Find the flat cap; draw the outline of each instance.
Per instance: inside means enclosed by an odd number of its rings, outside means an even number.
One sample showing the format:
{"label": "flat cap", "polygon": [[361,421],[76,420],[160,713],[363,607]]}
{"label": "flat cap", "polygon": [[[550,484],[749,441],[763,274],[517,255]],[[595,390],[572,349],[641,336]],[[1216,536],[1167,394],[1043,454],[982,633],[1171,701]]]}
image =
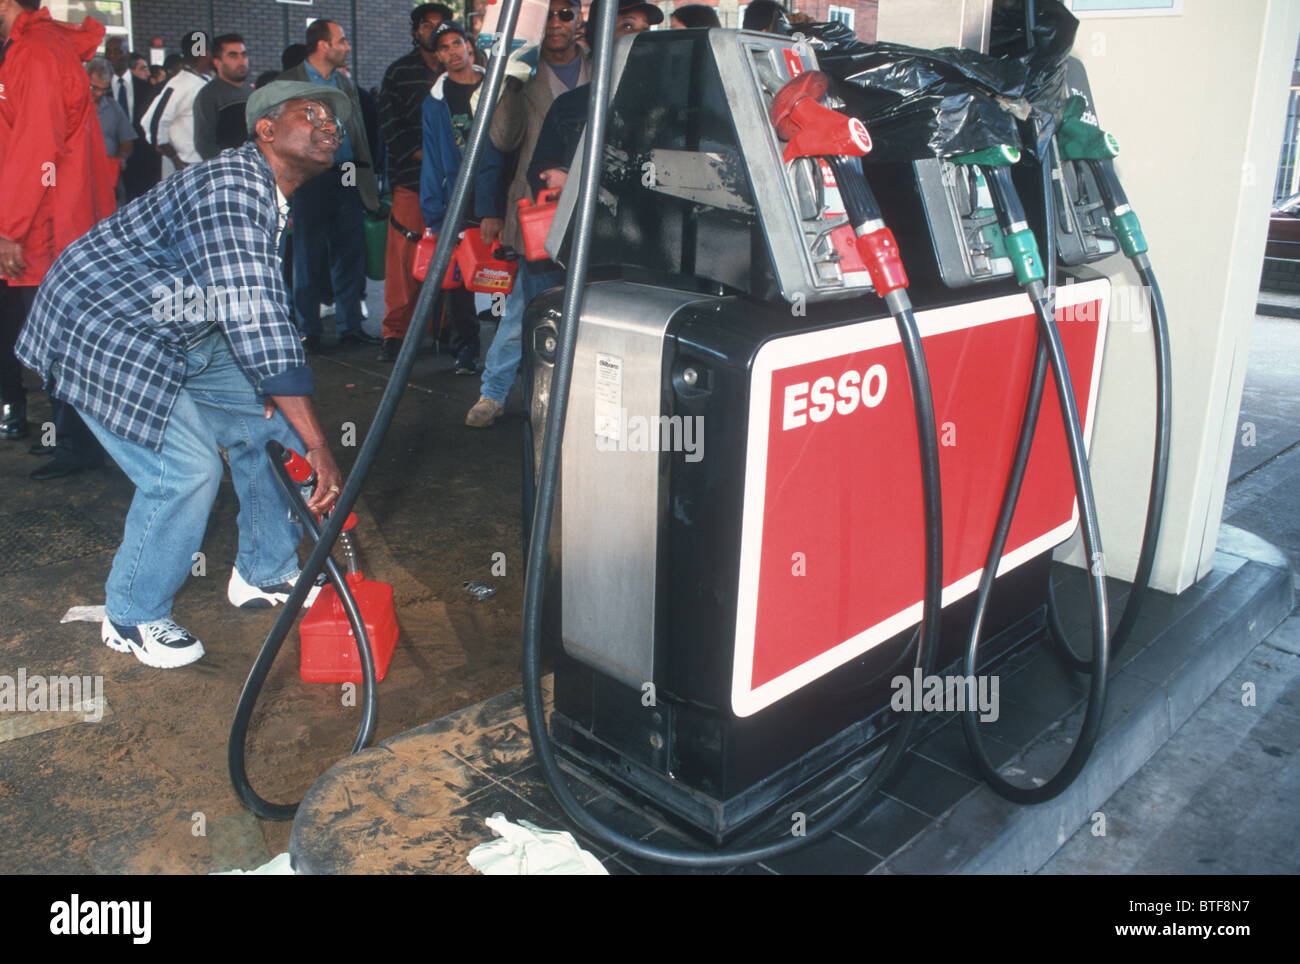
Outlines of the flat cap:
{"label": "flat cap", "polygon": [[324,102],[336,116],[341,118],[348,108],[349,100],[346,94],[331,86],[307,82],[276,80],[254,90],[246,105],[246,126],[251,135],[256,121],[266,116],[276,107],[288,101],[300,99]]}

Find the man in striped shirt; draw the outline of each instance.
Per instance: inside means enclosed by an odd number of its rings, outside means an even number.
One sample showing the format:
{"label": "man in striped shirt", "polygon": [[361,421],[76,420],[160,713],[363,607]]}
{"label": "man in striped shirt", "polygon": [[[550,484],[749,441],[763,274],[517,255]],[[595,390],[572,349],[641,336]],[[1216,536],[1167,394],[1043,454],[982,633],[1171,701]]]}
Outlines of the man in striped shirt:
{"label": "man in striped shirt", "polygon": [[380,90],[379,105],[381,132],[389,152],[389,176],[394,189],[386,250],[384,299],[385,303],[380,361],[394,361],[410,323],[421,286],[412,276],[416,244],[426,229],[419,203],[422,155],[422,105],[441,69],[435,50],[435,30],[442,22],[452,20],[452,11],[440,3],[424,3],[411,10],[413,50],[392,63],[385,72]]}

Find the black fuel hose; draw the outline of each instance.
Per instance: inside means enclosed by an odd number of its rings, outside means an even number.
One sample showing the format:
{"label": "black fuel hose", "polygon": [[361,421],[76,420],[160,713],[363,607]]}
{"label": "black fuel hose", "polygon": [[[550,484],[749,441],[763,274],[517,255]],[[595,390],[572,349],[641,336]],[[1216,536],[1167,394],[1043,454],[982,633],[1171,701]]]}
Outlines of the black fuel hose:
{"label": "black fuel hose", "polygon": [[[231,728],[230,753],[238,752],[238,761],[231,763],[232,782],[241,800],[256,814],[266,819],[291,820],[299,804],[275,804],[264,799],[253,789],[247,776],[244,761],[244,749],[251,717],[262,687],[285,639],[271,634],[264,642],[243,689]],[[373,734],[377,717],[375,664],[363,618],[350,586],[332,557],[327,556],[325,567],[350,623],[358,649],[363,679],[362,712],[357,734],[350,752],[356,753],[368,744]],[[284,448],[273,440],[267,442],[266,448],[276,479],[313,542],[319,545],[320,529],[314,515],[307,505],[298,487],[290,478],[284,464]],[[299,575],[299,583],[307,582],[306,577]]]}
{"label": "black fuel hose", "polygon": [[[894,770],[905,750],[915,723],[915,714],[907,714],[872,773],[839,804],[804,835],[751,847],[707,853],[653,846],[618,833],[587,811],[569,790],[547,728],[541,684],[541,630],[545,565],[559,471],[559,462],[600,177],[610,82],[610,51],[616,10],[611,3],[600,9],[581,182],[556,360],[553,368],[543,450],[527,563],[523,625],[523,690],[529,730],[543,778],[568,818],[581,830],[605,844],[629,855],[678,867],[717,868],[777,857],[816,841],[856,814]],[[897,321],[907,361],[920,443],[926,531],[926,581],[922,636],[916,657],[926,675],[933,668],[941,610],[942,574],[942,518],[937,437],[927,371],[919,333],[904,289],[888,293],[884,300]]]}
{"label": "black fuel hose", "polygon": [[[1171,431],[1171,369],[1170,340],[1166,311],[1158,283],[1146,252],[1141,250],[1130,257],[1149,298],[1155,365],[1156,405],[1151,475],[1142,542],[1129,596],[1111,639],[1110,650],[1112,659],[1129,639],[1148,590],[1164,509]],[[1127,199],[1109,160],[1091,161],[1099,189],[1113,216],[1130,210]],[[1077,656],[1071,649],[1061,625],[1049,582],[1048,611],[1049,633],[1060,654],[1072,668],[1082,672],[1091,672],[1092,661]]]}
{"label": "black fuel hose", "polygon": [[[277,651],[290,631],[317,574],[330,563],[330,553],[375,462],[413,368],[422,334],[441,298],[441,283],[451,259],[458,232],[444,229],[439,238],[404,341],[370,427],[362,443],[354,467],[346,479],[333,510],[304,564],[299,578],[270,631],[261,653]],[[522,0],[505,0],[499,24],[503,25],[493,45],[493,54],[481,89],[480,110],[476,113],[444,221],[448,225],[463,224],[491,121],[503,86],[505,69]],[[228,748],[228,765],[233,787],[248,808],[265,819],[285,820],[293,818],[297,806],[275,805],[262,800],[249,788],[245,765],[246,725],[262,679],[254,680],[257,665],[245,684],[235,718],[243,726],[232,726]]]}
{"label": "black fuel hose", "polygon": [[[999,514],[981,577],[962,671],[969,679],[975,676],[982,625],[996,572],[1011,526],[1032,447],[1045,376],[1043,354],[1051,366],[1066,435],[1085,551],[1089,564],[1089,584],[1093,615],[1093,667],[1083,725],[1065,762],[1051,779],[1035,787],[1021,787],[1008,781],[999,774],[986,753],[978,732],[977,713],[969,710],[962,713],[963,730],[971,756],[982,778],[1000,795],[1019,804],[1036,804],[1055,797],[1071,784],[1091,756],[1100,728],[1105,704],[1108,664],[1108,608],[1098,521],[1081,426],[1067,362],[1047,290],[1041,280],[1033,280],[1024,285],[1034,309],[1039,331],[1039,347],[1017,446]],[[1006,168],[992,168],[987,171],[991,194],[1004,230],[1023,230],[1025,216]],[[1054,231],[1051,204],[1047,208],[1048,228]],[[1055,258],[1054,247],[1049,241],[1049,253]]]}

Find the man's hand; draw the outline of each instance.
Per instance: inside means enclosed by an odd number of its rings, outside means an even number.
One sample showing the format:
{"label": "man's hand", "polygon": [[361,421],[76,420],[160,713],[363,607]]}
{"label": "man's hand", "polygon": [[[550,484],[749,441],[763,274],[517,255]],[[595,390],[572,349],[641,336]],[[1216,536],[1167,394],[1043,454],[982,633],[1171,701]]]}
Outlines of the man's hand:
{"label": "man's hand", "polygon": [[21,243],[0,237],[0,278],[18,278],[26,268],[26,264],[22,254],[22,248]]}
{"label": "man's hand", "polygon": [[307,506],[319,515],[331,510],[336,503],[341,489],[341,474],[328,448],[310,396],[269,396],[265,402],[265,417],[270,420],[277,406],[303,440],[306,450],[303,455],[313,467],[316,475],[316,488]]}
{"label": "man's hand", "polygon": [[309,448],[304,456],[315,470],[317,482],[315,490],[307,506],[319,515],[331,510],[337,501],[341,488],[342,481],[340,472],[332,457],[327,445],[323,443],[313,448]]}
{"label": "man's hand", "polygon": [[567,172],[556,168],[552,168],[543,171],[538,175],[540,180],[546,185],[546,189],[551,190],[562,190],[567,180]]}
{"label": "man's hand", "polygon": [[490,217],[484,218],[480,221],[480,232],[483,242],[490,247],[493,243],[501,234],[503,227],[503,220],[499,218]]}

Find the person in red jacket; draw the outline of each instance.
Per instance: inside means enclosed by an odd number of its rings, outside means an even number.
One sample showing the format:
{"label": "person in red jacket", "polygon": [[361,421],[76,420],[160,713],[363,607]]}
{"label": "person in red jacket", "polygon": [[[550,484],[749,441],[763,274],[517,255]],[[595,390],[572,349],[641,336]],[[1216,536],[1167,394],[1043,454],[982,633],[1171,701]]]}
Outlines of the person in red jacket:
{"label": "person in red jacket", "polygon": [[[0,331],[0,399],[4,406],[0,421],[0,438],[19,439],[27,434],[25,390],[13,346],[39,284],[61,251],[115,209],[112,168],[104,151],[101,131],[83,62],[92,59],[105,34],[105,27],[89,17],[79,26],[52,20],[37,0],[0,0],[0,165],[4,202],[0,207]],[[98,448],[72,411],[63,414],[56,405],[55,420],[58,434],[73,445],[58,467],[75,471],[100,460]],[[76,448],[79,431],[87,441],[87,448]],[[38,471],[42,478],[50,478],[53,465]]]}

